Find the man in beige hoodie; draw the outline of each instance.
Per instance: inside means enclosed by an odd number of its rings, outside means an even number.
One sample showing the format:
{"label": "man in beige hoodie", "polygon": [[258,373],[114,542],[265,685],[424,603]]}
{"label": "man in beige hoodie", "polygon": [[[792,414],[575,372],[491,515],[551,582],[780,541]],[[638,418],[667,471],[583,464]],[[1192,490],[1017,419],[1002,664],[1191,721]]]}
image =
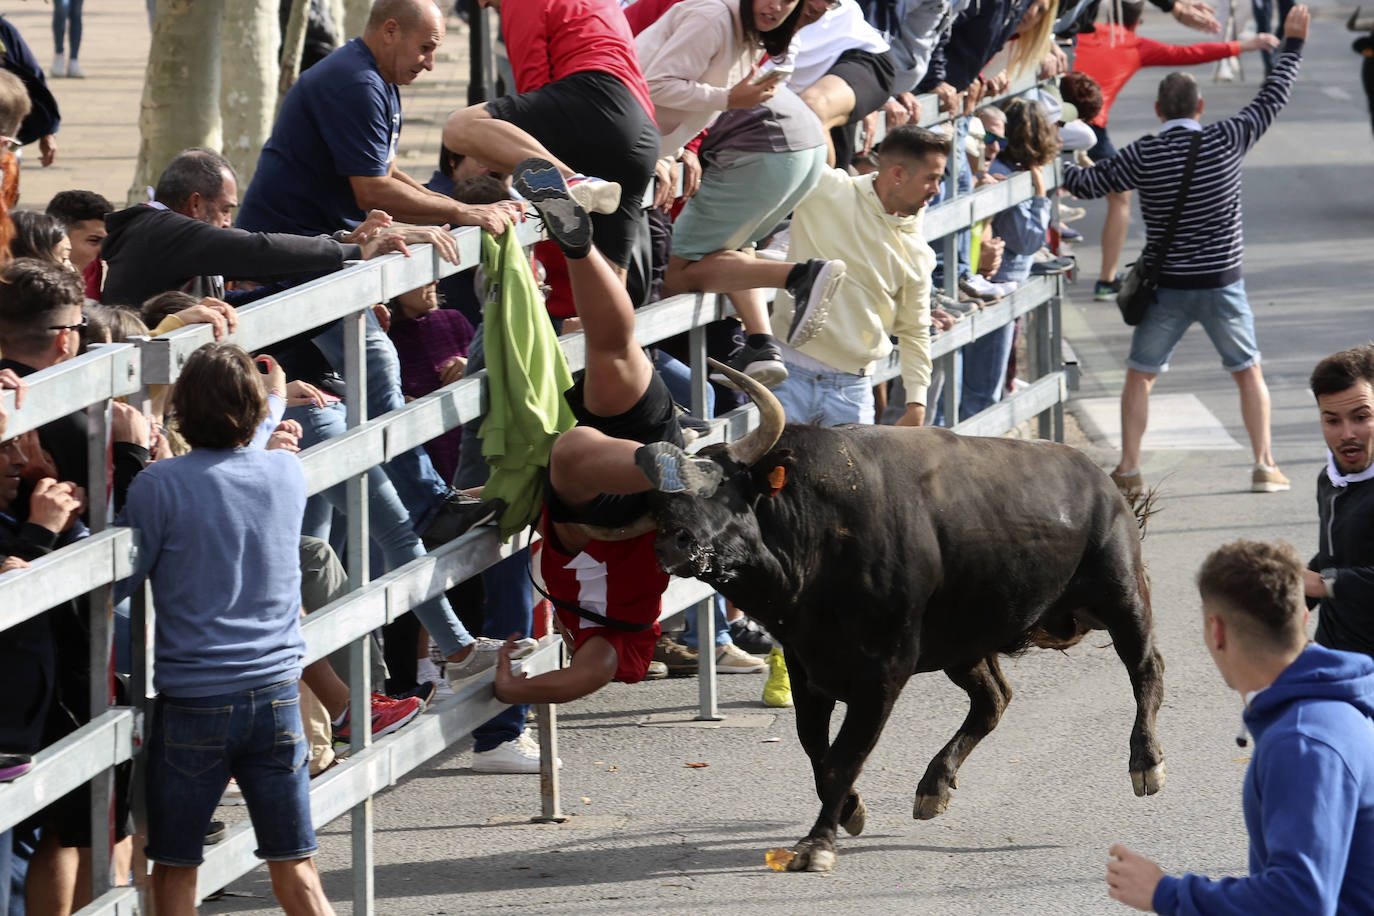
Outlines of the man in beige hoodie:
{"label": "man in beige hoodie", "polygon": [[[929,312],[930,278],[936,259],[922,232],[922,210],[937,192],[944,172],[948,142],[932,131],[906,124],[888,133],[880,149],[878,172],[854,177],[839,169],[827,170],[813,191],[798,207],[791,222],[789,259],[839,258],[849,265],[845,282],[836,293],[822,328],[799,348],[783,347],[789,378],[774,390],[790,421],[831,425],[874,422],[872,375],[876,362],[891,353],[893,335],[897,338],[908,406],[898,425],[922,425],[930,377]],[[790,297],[781,292],[773,312],[775,326],[786,331],[793,307]]]}

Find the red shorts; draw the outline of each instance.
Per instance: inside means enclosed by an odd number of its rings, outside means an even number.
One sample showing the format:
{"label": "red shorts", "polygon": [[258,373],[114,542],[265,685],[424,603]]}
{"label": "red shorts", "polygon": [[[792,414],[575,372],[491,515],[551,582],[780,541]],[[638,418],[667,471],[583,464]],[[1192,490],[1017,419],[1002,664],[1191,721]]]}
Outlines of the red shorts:
{"label": "red shorts", "polygon": [[669,576],[661,570],[652,544],[657,533],[650,532],[630,540],[614,542],[592,540],[575,556],[568,555],[554,541],[546,513],[544,528],[546,535],[540,548],[540,569],[546,591],[559,600],[629,624],[651,624],[642,630],[630,631],[604,626],[555,605],[559,622],[572,636],[574,653],[594,635],[608,640],[617,653],[617,668],[614,679],[628,684],[643,680],[661,631],[657,621],[661,610],[661,597],[669,582]]}

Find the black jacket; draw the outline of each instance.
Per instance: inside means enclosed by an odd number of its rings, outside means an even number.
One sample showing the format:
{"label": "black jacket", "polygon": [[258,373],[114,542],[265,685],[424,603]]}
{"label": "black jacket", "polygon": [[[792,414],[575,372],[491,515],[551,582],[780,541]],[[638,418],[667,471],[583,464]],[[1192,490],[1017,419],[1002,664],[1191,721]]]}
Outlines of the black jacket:
{"label": "black jacket", "polygon": [[[55,649],[50,613],[37,616],[4,631],[0,644],[0,691],[7,701],[0,703],[0,752],[32,754],[42,747],[45,727],[56,688]],[[49,553],[57,543],[57,536],[40,526],[20,521],[5,511],[0,511],[0,560],[11,555],[30,561]]]}
{"label": "black jacket", "polygon": [[165,291],[183,289],[195,295],[223,296],[225,279],[276,280],[291,276],[317,274],[339,269],[345,261],[361,259],[361,248],[323,236],[314,237],[279,233],[254,233],[234,228],[220,228],[166,209],[141,204],[109,214],[105,219],[108,234],[102,244],[101,255],[108,265],[102,300],[106,304],[139,306],[147,299]]}
{"label": "black jacket", "polygon": [[1318,551],[1309,564],[1310,569],[1318,571],[1330,568],[1337,570],[1333,596],[1314,603],[1320,610],[1315,640],[1326,647],[1374,654],[1374,480],[1352,483],[1345,487],[1334,487],[1323,469],[1316,484],[1320,526]]}

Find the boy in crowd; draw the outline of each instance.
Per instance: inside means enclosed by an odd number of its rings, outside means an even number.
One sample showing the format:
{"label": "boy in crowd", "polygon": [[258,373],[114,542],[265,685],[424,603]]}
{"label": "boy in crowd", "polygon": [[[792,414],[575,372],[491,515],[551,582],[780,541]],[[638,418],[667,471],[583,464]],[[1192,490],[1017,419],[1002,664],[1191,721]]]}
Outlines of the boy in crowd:
{"label": "boy in crowd", "polygon": [[81,275],[86,298],[100,300],[104,273],[100,255],[101,245],[106,235],[105,216],[115,211],[113,205],[99,193],[86,190],[69,190],[60,192],[53,197],[46,209],[47,214],[57,219],[63,224],[71,246],[69,257],[74,270]]}
{"label": "boy in crowd", "polygon": [[1302,563],[1292,546],[1239,541],[1216,549],[1204,562],[1196,580],[1202,601],[1204,643],[1225,682],[1245,699],[1244,723],[1255,739],[1255,751],[1244,778],[1243,807],[1250,840],[1249,876],[1214,881],[1201,875],[1166,876],[1156,864],[1119,844],[1111,847],[1107,879],[1111,897],[1138,909],[1166,914],[1185,913],[1232,914],[1369,913],[1374,904],[1374,798],[1374,659],[1307,643]]}
{"label": "boy in crowd", "polygon": [[299,707],[298,686],[305,646],[300,629],[299,535],[306,498],[305,476],[291,451],[247,448],[268,410],[260,374],[247,354],[235,345],[203,345],[189,358],[171,395],[182,435],[193,448],[189,454],[156,462],[133,481],[122,522],[139,530],[140,549],[134,574],[116,586],[118,601],[150,578],[156,602],[156,699],[150,724],[147,755],[147,856],[154,864],[151,889],[156,911],[164,916],[193,914],[205,832],[230,776],[236,779],[246,801],[258,841],[257,855],[267,860],[274,893],[287,914],[332,914],[312,858],[317,848],[311,819],[306,745]]}

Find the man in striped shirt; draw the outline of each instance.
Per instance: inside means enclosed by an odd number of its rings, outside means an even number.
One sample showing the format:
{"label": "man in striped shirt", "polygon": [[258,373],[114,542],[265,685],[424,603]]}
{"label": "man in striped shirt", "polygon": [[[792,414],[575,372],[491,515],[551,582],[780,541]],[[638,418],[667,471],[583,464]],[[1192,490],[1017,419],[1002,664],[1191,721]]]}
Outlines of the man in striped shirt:
{"label": "man in striped shirt", "polygon": [[1148,238],[1142,255],[1154,260],[1179,193],[1193,131],[1202,133],[1195,169],[1172,244],[1163,255],[1157,298],[1134,331],[1122,395],[1122,457],[1112,476],[1123,492],[1143,489],[1139,450],[1147,423],[1149,394],[1157,374],[1167,370],[1171,354],[1190,324],[1201,322],[1239,388],[1243,416],[1255,458],[1251,489],[1257,493],[1289,490],[1289,480],[1276,468],[1270,449],[1270,400],[1261,369],[1253,318],[1242,281],[1243,235],[1241,202],[1241,164],[1244,156],[1265,132],[1287,100],[1298,71],[1309,19],[1307,6],[1298,5],[1287,16],[1283,49],[1255,99],[1235,116],[1203,128],[1198,122],[1204,108],[1195,80],[1186,73],[1172,73],[1161,82],[1155,110],[1164,123],[1159,134],[1140,138],[1113,157],[1086,169],[1070,164],[1065,167],[1064,186],[1078,197],[1095,198],[1111,193],[1138,189]]}

